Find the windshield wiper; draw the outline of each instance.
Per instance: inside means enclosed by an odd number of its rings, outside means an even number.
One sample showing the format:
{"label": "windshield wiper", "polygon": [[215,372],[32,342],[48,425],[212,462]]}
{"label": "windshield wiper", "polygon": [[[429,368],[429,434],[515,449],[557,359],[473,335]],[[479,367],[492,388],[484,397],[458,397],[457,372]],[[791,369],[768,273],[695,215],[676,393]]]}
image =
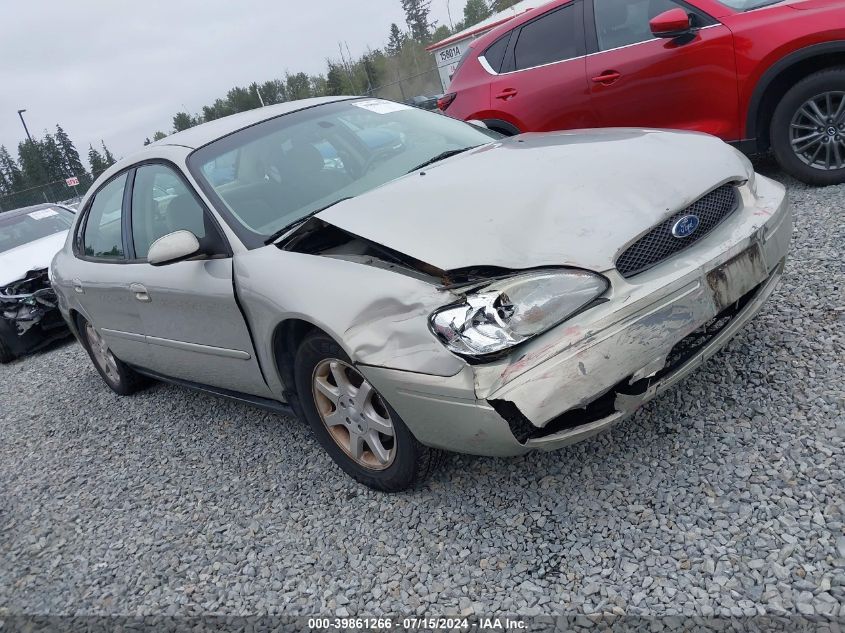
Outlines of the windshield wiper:
{"label": "windshield wiper", "polygon": [[448,150],[443,152],[416,166],[411,169],[406,173],[410,174],[418,170],[456,155],[473,149],[478,146],[465,147],[467,148]]}
{"label": "windshield wiper", "polygon": [[303,224],[312,217],[342,202],[352,198],[355,196],[347,196],[334,201],[309,213],[293,222],[286,225],[272,234],[271,236],[266,239],[264,243],[268,245],[274,242],[291,230]]}

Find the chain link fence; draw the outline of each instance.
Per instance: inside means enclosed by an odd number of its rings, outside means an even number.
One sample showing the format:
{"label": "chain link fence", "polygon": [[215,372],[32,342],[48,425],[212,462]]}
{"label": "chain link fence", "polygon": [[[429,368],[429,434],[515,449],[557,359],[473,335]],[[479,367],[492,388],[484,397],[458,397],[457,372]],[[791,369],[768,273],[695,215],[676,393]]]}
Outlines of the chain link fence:
{"label": "chain link fence", "polygon": [[87,175],[79,178],[80,184],[75,186],[68,185],[65,180],[59,180],[7,194],[0,194],[0,212],[11,210],[43,203],[59,203],[72,204],[79,201],[93,181],[92,176]]}
{"label": "chain link fence", "polygon": [[404,103],[412,103],[414,97],[440,95],[443,91],[438,69],[434,68],[417,74],[403,77],[397,75],[396,80],[368,90],[368,96],[376,97]]}

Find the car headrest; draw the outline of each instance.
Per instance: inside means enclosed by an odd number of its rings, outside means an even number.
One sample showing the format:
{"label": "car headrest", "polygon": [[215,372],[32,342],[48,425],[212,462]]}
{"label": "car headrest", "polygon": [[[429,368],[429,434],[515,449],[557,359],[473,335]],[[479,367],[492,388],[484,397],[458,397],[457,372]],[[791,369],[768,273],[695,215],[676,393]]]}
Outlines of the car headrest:
{"label": "car headrest", "polygon": [[204,214],[200,206],[194,198],[189,194],[182,194],[172,199],[169,203],[167,209],[167,216],[172,230],[186,230],[190,231],[200,238],[206,234],[205,227]]}

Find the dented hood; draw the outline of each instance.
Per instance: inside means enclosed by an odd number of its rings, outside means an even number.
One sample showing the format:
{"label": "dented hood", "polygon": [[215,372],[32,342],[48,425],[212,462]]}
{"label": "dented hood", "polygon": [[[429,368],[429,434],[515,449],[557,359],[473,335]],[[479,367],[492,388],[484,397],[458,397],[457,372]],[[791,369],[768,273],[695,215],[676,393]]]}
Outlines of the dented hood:
{"label": "dented hood", "polygon": [[62,248],[66,242],[67,231],[63,231],[22,245],[7,251],[0,253],[0,288],[13,282],[23,279],[29,271],[48,269],[53,258]]}
{"label": "dented hood", "polygon": [[695,133],[626,129],[607,129],[524,135],[488,145],[441,162],[322,212],[319,219],[446,271],[479,265],[518,269],[550,265],[572,265],[601,272],[612,268],[617,253],[637,236],[724,182],[749,178],[747,159],[715,137]]}

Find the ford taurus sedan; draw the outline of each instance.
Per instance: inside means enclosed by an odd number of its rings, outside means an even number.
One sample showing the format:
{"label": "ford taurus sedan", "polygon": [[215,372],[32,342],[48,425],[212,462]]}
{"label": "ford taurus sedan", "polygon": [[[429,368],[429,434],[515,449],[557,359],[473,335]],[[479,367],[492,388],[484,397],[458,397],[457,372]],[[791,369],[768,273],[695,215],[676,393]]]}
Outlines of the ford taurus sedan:
{"label": "ford taurus sedan", "polygon": [[[621,129],[524,135],[505,139],[473,125],[384,100],[335,98],[287,103],[227,117],[176,134],[111,167],[92,187],[51,273],[63,313],[110,389],[128,395],[154,377],[305,418],[322,446],[348,475],[384,492],[402,490],[424,479],[444,449],[494,457],[561,448],[611,427],[660,392],[677,383],[721,348],[758,312],[779,281],[790,242],[792,217],[781,186],[759,175],[741,154],[713,137],[695,133]],[[405,139],[400,149],[382,153],[351,130],[390,129]],[[328,167],[322,153],[329,144],[340,160]]]}

